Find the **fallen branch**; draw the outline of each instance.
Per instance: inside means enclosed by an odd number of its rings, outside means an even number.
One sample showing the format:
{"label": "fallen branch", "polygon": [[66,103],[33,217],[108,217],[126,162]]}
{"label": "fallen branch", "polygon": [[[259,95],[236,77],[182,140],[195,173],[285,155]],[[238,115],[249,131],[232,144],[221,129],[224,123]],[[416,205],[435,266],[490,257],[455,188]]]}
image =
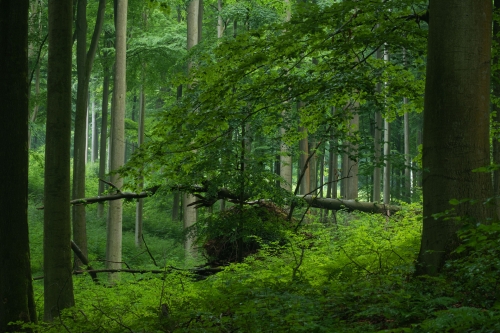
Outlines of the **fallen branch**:
{"label": "fallen branch", "polygon": [[[205,268],[183,269],[178,268],[171,266],[164,269],[155,269],[151,270],[145,269],[98,269],[78,270],[74,270],[73,273],[75,275],[79,275],[87,273],[92,276],[98,273],[121,273],[144,274],[148,273],[157,274],[163,274],[170,273],[174,271],[185,271],[195,275],[200,279],[203,279],[211,275],[221,272],[224,269],[221,267],[209,267]],[[44,276],[33,277],[33,280],[39,280],[44,279]]]}
{"label": "fallen branch", "polygon": [[[379,204],[377,203],[327,198],[320,198],[310,195],[297,195],[297,197],[305,200],[311,207],[332,210],[336,210],[361,211],[371,213],[380,213],[390,215],[401,210],[401,206]],[[228,189],[222,188],[217,191],[217,196],[207,198],[198,193],[208,192],[207,187],[195,185],[196,186],[178,186],[171,188],[174,189],[191,193],[199,199],[192,204],[195,208],[208,207],[212,205],[219,199],[225,199],[236,203],[240,203],[240,197],[233,193]],[[78,199],[70,201],[71,205],[78,204],[90,204],[121,199],[135,199],[148,197],[154,195],[160,187],[156,186],[139,193],[124,192],[101,196]],[[252,202],[245,202],[243,204],[251,204]],[[37,209],[44,209],[42,207]],[[248,198],[244,198],[246,201]]]}
{"label": "fallen branch", "polygon": [[[139,193],[127,192],[122,192],[113,194],[94,197],[84,198],[72,200],[70,202],[71,205],[81,205],[92,204],[96,203],[116,200],[123,199],[136,199],[143,198],[151,196],[156,193],[160,186],[154,186]],[[39,210],[43,210],[44,206],[36,208]]]}
{"label": "fallen branch", "polygon": [[[71,241],[71,247],[74,253],[87,268],[89,271],[93,270],[93,268],[90,264],[89,260],[88,259],[81,250],[76,243],[72,240]],[[97,274],[93,273],[89,273],[93,281],[97,283],[98,281]]]}
{"label": "fallen branch", "polygon": [[371,202],[364,202],[353,200],[347,200],[327,198],[319,198],[309,195],[304,196],[297,196],[304,199],[311,207],[320,208],[331,210],[343,210],[354,211],[354,210],[372,213],[379,213],[386,214],[389,212],[392,214],[396,212],[401,210],[401,206],[380,204]]}

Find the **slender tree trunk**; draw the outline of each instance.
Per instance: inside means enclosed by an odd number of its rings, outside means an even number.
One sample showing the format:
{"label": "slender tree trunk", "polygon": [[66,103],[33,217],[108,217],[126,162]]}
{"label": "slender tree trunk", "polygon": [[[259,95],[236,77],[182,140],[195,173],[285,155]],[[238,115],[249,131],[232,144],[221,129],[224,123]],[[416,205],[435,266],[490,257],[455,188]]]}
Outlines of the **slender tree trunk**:
{"label": "slender tree trunk", "polygon": [[[101,128],[100,139],[99,162],[99,178],[104,180],[106,172],[107,150],[106,148],[108,139],[107,140],[108,126],[108,112],[109,86],[110,76],[107,68],[104,68],[103,92],[101,112]],[[103,218],[104,212],[104,203],[98,203],[98,216]],[[105,184],[100,181],[98,187],[98,195],[100,196],[104,194],[105,188]]]}
{"label": "slender tree trunk", "polygon": [[[128,0],[117,0],[115,3],[115,24],[116,36],[115,47],[116,51],[115,58],[114,85],[113,93],[112,110],[111,145],[111,157],[110,170],[116,170],[124,164],[125,146],[124,147],[125,137],[124,128],[126,97],[126,50],[127,12]],[[107,227],[106,268],[111,269],[117,269],[121,268],[122,233],[122,200],[110,201],[109,210],[109,219]],[[119,189],[123,186],[123,180],[119,174],[115,174],[111,176],[111,182]],[[117,273],[110,274],[110,279],[114,280],[118,278]]]}
{"label": "slender tree trunk", "polygon": [[310,169],[309,165],[306,165],[306,161],[309,155],[308,142],[307,133],[307,129],[300,127],[298,131],[302,133],[303,137],[299,142],[299,151],[300,155],[299,158],[298,177],[300,177],[302,173],[303,175],[302,179],[300,183],[300,189],[299,193],[303,195],[308,194],[310,190]]}
{"label": "slender tree trunk", "polygon": [[[88,136],[88,109],[89,85],[90,75],[97,47],[98,40],[103,23],[105,6],[105,0],[100,0],[99,4],[98,13],[90,47],[87,54],[87,23],[86,12],[87,0],[79,0],[77,6],[76,34],[77,36],[77,72],[78,82],[75,121],[73,163],[73,199],[85,197],[85,188]],[[84,255],[87,256],[86,214],[84,205],[75,205],[73,208],[73,240],[79,247]],[[79,268],[81,264],[79,257],[75,256],[74,261],[75,268]]]}
{"label": "slender tree trunk", "polygon": [[29,0],[10,0],[0,2],[0,77],[0,100],[10,108],[8,119],[0,123],[0,160],[3,161],[0,174],[0,191],[5,194],[0,201],[0,332],[22,332],[20,325],[6,325],[10,322],[37,322],[37,317],[34,301],[31,275],[27,209],[28,205],[28,123],[29,116],[28,91],[28,56],[27,52],[28,38],[28,18]]}
{"label": "slender tree trunk", "polygon": [[381,184],[382,176],[381,172],[382,170],[381,166],[382,161],[381,146],[381,137],[383,122],[382,117],[380,111],[375,112],[375,120],[374,143],[374,161],[375,163],[373,177],[373,202],[381,202]]}
{"label": "slender tree trunk", "polygon": [[[142,243],[143,216],[144,198],[139,198],[136,204],[135,243],[137,247],[141,247]],[[138,148],[142,145],[144,141],[144,133],[145,111],[145,95],[143,86],[141,85],[140,97],[139,106],[139,117],[138,140]]]}
{"label": "slender tree trunk", "polygon": [[424,140],[423,165],[424,169],[423,190],[423,233],[416,274],[426,274],[433,275],[439,272],[458,244],[456,233],[460,225],[455,219],[434,218],[435,214],[454,208],[457,216],[466,218],[473,223],[488,223],[489,219],[495,215],[493,207],[481,203],[475,204],[464,203],[453,206],[448,203],[450,199],[471,199],[484,200],[492,196],[491,174],[482,172],[472,172],[475,168],[490,165],[489,144],[490,61],[491,57],[492,23],[492,0],[432,1],[432,17],[429,28],[427,68],[424,107]]}
{"label": "slender tree trunk", "polygon": [[98,136],[98,129],[96,121],[97,121],[97,117],[95,107],[95,94],[92,94],[92,146],[91,151],[92,149],[91,159],[91,163],[95,163],[98,158],[98,143],[99,145]]}
{"label": "slender tree trunk", "polygon": [[[498,77],[500,70],[497,68],[500,64],[500,36],[499,38],[500,30],[500,23],[496,19],[493,23],[493,43],[494,41],[493,50],[493,64],[496,69],[496,73],[493,74],[497,79],[492,81],[492,91],[495,98],[500,98],[500,82],[498,82]],[[494,120],[493,126],[495,135],[493,138],[493,150],[492,155],[494,164],[500,165],[500,106],[497,102],[492,104],[492,111],[495,112],[493,120]],[[497,213],[500,217],[500,169],[496,169],[493,174],[494,186],[493,184],[494,193],[497,198]],[[500,0],[494,0],[494,9],[497,13],[500,9]]]}
{"label": "slender tree trunk", "polygon": [[[358,195],[358,182],[359,184],[358,172],[359,168],[358,161],[355,157],[357,154],[358,146],[353,144],[350,141],[348,144],[348,150],[349,154],[346,157],[346,174],[347,180],[346,178],[345,198],[350,199],[357,199]],[[349,123],[350,127],[350,134],[355,136],[359,129],[359,115],[356,111]]]}
{"label": "slender tree trunk", "polygon": [[[36,101],[30,118],[29,121],[31,124],[34,124],[36,120],[38,113],[40,105],[39,104],[38,99],[40,92],[40,63],[38,63],[36,68],[35,75],[35,97],[37,101]],[[30,150],[31,146],[32,133],[30,129],[28,129],[28,150],[29,148]]]}
{"label": "slender tree trunk", "polygon": [[314,155],[310,158],[308,168],[309,166],[309,191],[313,191],[318,188],[318,177],[317,173],[318,169],[318,155],[316,151],[314,150],[317,144],[317,142],[313,139],[312,138],[309,142],[308,146],[309,156]]}
{"label": "slender tree trunk", "polygon": [[64,0],[49,0],[49,43],[48,66],[47,99],[46,142],[45,153],[44,216],[44,319],[50,322],[60,315],[61,310],[74,306],[74,302],[70,242],[71,238],[70,209],[69,205],[61,204],[70,201],[70,152],[71,130],[71,93],[72,51],[72,3]]}
{"label": "slender tree trunk", "polygon": [[[202,0],[191,0],[188,6],[187,13],[187,49],[189,50],[201,41],[203,4]],[[190,205],[195,201],[195,197],[189,194],[184,194],[183,203],[183,216],[184,228],[189,228],[196,223],[197,215],[196,209]],[[187,237],[184,245],[186,253],[195,254],[195,252],[192,247],[193,239],[189,237]],[[190,60],[188,63],[188,72],[193,64]]]}
{"label": "slender tree trunk", "polygon": [[222,0],[217,0],[218,19],[217,24],[217,37],[220,38],[223,36],[224,30],[225,29],[223,20],[221,15],[222,7]]}
{"label": "slender tree trunk", "polygon": [[[292,177],[293,173],[292,168],[293,163],[292,160],[292,155],[289,147],[282,140],[280,146],[280,175],[284,181],[280,184],[282,188],[290,192],[292,191]],[[285,5],[286,9],[286,13],[285,22],[290,21],[291,17],[291,10],[289,0],[284,0]],[[280,131],[281,137],[284,137],[286,133],[286,129],[281,126]],[[285,111],[282,111],[283,119],[285,116]]]}
{"label": "slender tree trunk", "polygon": [[[384,123],[384,155],[385,163],[384,170],[383,203],[388,204],[390,203],[391,183],[391,165],[390,160],[391,156],[390,145],[390,123],[385,118]],[[386,46],[384,50],[384,61],[387,62],[389,61],[389,53]],[[387,81],[385,84],[388,85]]]}
{"label": "slender tree trunk", "polygon": [[[411,202],[412,195],[411,190],[411,166],[410,143],[410,136],[409,117],[409,113],[406,112],[404,115],[404,143],[405,167],[404,175],[405,189],[405,199],[407,202]],[[407,98],[404,98],[404,104],[408,104]]]}
{"label": "slender tree trunk", "polygon": [[[75,119],[74,141],[73,164],[73,199],[85,197],[85,193],[86,141],[87,111],[88,91],[88,81],[86,81],[85,69],[87,46],[87,25],[86,12],[87,0],[79,0],[77,6],[77,17],[76,24],[77,46],[76,50],[78,84],[77,95]],[[73,208],[73,239],[86,257],[87,255],[86,214],[84,205],[75,205]],[[75,269],[79,269],[82,264],[79,258],[75,254],[74,259]]]}
{"label": "slender tree trunk", "polygon": [[390,160],[391,156],[390,147],[390,123],[386,120],[384,120],[384,154],[385,164],[383,169],[384,173],[383,184],[384,182],[383,191],[383,204],[390,204],[391,182],[391,165]]}

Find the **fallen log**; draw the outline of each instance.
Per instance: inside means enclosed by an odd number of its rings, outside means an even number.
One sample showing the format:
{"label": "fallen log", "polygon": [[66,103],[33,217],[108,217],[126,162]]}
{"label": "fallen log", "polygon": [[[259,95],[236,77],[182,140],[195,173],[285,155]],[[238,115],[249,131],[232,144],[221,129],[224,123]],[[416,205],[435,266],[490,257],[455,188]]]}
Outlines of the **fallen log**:
{"label": "fallen log", "polygon": [[[389,205],[370,202],[365,202],[354,200],[350,200],[327,198],[320,198],[310,195],[297,195],[297,197],[305,200],[311,207],[332,210],[336,210],[359,211],[371,213],[380,213],[390,215],[401,210],[401,206],[393,205]],[[198,193],[208,192],[205,186],[198,186],[180,187],[175,187],[176,190],[183,190],[196,196],[199,200],[195,201],[192,205],[196,208],[213,205],[218,199],[228,199],[238,204],[238,196],[233,194],[230,190],[224,188],[217,190],[217,195],[213,198],[205,198]],[[73,205],[78,204],[90,204],[121,199],[137,199],[151,196],[157,192],[160,186],[154,186],[140,193],[126,192],[120,192],[112,194],[95,197],[76,199],[69,202]],[[44,209],[42,207],[37,209]]]}
{"label": "fallen log", "polygon": [[388,215],[391,215],[396,212],[401,210],[401,206],[380,204],[371,202],[365,202],[354,200],[349,200],[326,198],[319,198],[309,195],[304,196],[297,196],[304,199],[311,207],[332,210],[336,210],[359,211],[371,213],[380,213]]}

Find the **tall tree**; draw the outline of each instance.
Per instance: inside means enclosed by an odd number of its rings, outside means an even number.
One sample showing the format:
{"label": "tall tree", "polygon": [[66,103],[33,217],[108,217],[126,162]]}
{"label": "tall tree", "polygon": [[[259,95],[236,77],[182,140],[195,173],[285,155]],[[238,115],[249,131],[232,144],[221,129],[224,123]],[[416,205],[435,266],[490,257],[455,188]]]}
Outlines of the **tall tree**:
{"label": "tall tree", "polygon": [[74,305],[70,241],[71,240],[70,207],[67,203],[70,199],[70,152],[71,130],[71,84],[72,62],[72,3],[64,0],[49,0],[49,43],[48,66],[47,99],[46,139],[45,156],[44,213],[44,310],[44,320],[51,321],[59,316],[61,310]]}
{"label": "tall tree", "polygon": [[[76,106],[74,138],[73,171],[73,199],[76,199],[85,197],[85,181],[87,154],[87,149],[88,97],[90,76],[97,47],[99,37],[102,27],[104,16],[106,1],[100,0],[96,22],[90,46],[87,53],[87,0],[79,0],[77,6],[76,32],[77,40],[77,50],[76,54],[77,62],[77,72],[78,82]],[[85,205],[73,205],[73,239],[85,255],[87,255],[87,246],[86,223]],[[75,267],[80,266],[81,262],[75,255]]]}
{"label": "tall tree", "polygon": [[[116,0],[114,9],[116,38],[115,41],[115,60],[114,83],[112,106],[111,137],[111,153],[110,170],[117,170],[124,164],[125,152],[125,117],[126,95],[126,59],[127,15],[128,0]],[[109,209],[109,220],[107,226],[106,266],[110,269],[117,269],[121,268],[122,237],[122,200],[115,200],[110,202]],[[111,176],[111,183],[119,189],[123,186],[123,178],[116,173]],[[118,277],[115,275],[110,275],[112,280]]]}
{"label": "tall tree", "polygon": [[[145,96],[144,87],[142,84],[140,88],[139,107],[138,132],[138,139],[137,146],[139,147],[143,144],[144,140],[145,114]],[[136,210],[135,233],[135,243],[137,247],[141,247],[142,243],[143,217],[144,198],[138,198],[136,205]],[[140,185],[143,186],[142,182]]]}
{"label": "tall tree", "polygon": [[[494,128],[493,150],[492,155],[494,164],[500,165],[500,106],[498,102],[492,104],[492,109],[495,113],[493,120],[494,120],[493,128]],[[500,63],[500,23],[498,20],[494,20],[493,25],[493,43],[494,41],[493,50],[493,61],[494,68],[497,68]],[[494,187],[494,193],[497,198],[497,213],[500,217],[500,168],[493,172]],[[492,92],[495,98],[500,98],[500,79],[498,76],[498,68],[497,73],[493,73]],[[500,9],[500,0],[494,0],[494,10],[498,13]]]}
{"label": "tall tree", "polygon": [[[374,121],[374,164],[375,162],[373,177],[373,202],[381,202],[381,191],[382,169],[380,166],[382,161],[381,158],[381,147],[382,131],[383,121],[382,116],[380,110],[375,111]],[[376,89],[379,94],[382,90],[382,87],[380,81],[377,85]],[[377,60],[378,59],[382,58],[382,53],[380,49],[376,53]]]}
{"label": "tall tree", "polygon": [[[290,192],[291,192],[292,188],[292,155],[290,149],[286,143],[282,141],[280,145],[280,166],[279,164],[280,175],[283,179],[285,181],[281,183],[281,187]],[[285,22],[289,22],[291,19],[291,8],[289,0],[284,0],[285,10]],[[283,127],[280,128],[280,133],[282,137],[286,134],[286,129]],[[286,114],[283,110],[283,112],[284,119]]]}
{"label": "tall tree", "polygon": [[[390,159],[391,155],[390,138],[390,124],[387,118],[384,121],[384,142],[383,147],[385,163],[383,171],[384,175],[383,176],[383,204],[390,204],[391,182],[391,166]],[[389,53],[386,45],[384,52],[384,61],[389,63]],[[386,87],[388,84],[388,82],[385,82]]]}
{"label": "tall tree", "polygon": [[[201,41],[203,8],[203,0],[191,0],[187,9],[187,49],[189,50]],[[195,201],[195,197],[189,194],[185,194],[183,200],[183,218],[184,228],[188,228],[194,224],[197,218],[196,210],[191,204]],[[186,253],[192,252],[192,239],[187,237],[185,244]],[[188,62],[188,72],[192,66],[192,62]]]}
{"label": "tall tree", "polygon": [[28,218],[27,214],[28,200],[28,120],[29,116],[28,103],[28,56],[27,52],[28,36],[28,16],[29,0],[1,0],[0,5],[0,62],[4,66],[0,66],[0,99],[4,105],[8,105],[8,121],[0,122],[0,160],[4,162],[0,174],[0,191],[5,194],[0,201],[0,332],[21,331],[18,325],[6,326],[10,322],[20,321],[24,322],[37,321],[33,295],[28,232]]}
{"label": "tall tree", "polygon": [[423,179],[423,233],[416,274],[436,274],[458,244],[456,232],[461,225],[452,219],[436,218],[434,214],[441,213],[453,207],[457,216],[470,218],[479,223],[486,223],[494,212],[488,205],[463,203],[453,206],[449,204],[449,199],[486,199],[492,195],[491,176],[487,173],[471,171],[490,163],[489,146],[489,117],[490,71],[492,28],[492,0],[443,0],[433,2],[429,28],[427,67],[424,108],[423,161],[424,174]]}

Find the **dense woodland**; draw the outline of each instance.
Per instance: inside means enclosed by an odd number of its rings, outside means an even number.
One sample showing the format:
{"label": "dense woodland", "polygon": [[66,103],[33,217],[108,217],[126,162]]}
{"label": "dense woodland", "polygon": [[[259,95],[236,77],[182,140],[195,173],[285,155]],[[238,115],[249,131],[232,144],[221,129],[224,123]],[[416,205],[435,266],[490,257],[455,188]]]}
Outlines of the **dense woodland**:
{"label": "dense woodland", "polygon": [[0,332],[500,332],[500,153],[499,0],[424,0],[184,0],[0,0],[0,103],[4,121],[0,122]]}

